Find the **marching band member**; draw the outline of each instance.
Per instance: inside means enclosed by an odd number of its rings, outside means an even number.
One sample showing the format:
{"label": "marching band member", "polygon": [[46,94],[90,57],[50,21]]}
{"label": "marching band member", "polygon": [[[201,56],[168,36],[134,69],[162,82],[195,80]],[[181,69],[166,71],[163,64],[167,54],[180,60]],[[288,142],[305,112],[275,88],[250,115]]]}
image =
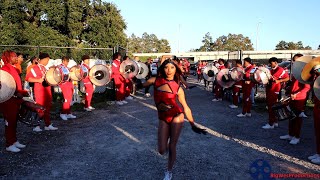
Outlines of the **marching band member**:
{"label": "marching band member", "polygon": [[[47,70],[45,66],[48,64],[50,58],[48,54],[46,53],[42,53],[38,56],[40,60],[37,66],[32,67],[30,71],[26,76],[26,81],[35,83],[34,84],[34,91],[35,101],[42,106],[46,107],[45,108],[44,120],[45,124],[45,130],[55,130],[59,129],[55,127],[51,124],[50,113],[50,112],[52,104],[52,96],[51,87],[45,80],[45,75]],[[39,127],[41,126],[36,126],[32,131],[39,132],[43,130]]]}
{"label": "marching band member", "polygon": [[[296,79],[292,76],[292,82],[290,87],[289,88],[290,94],[291,96],[290,107],[297,116],[291,120],[289,122],[288,135],[280,136],[280,139],[285,140],[290,140],[289,144],[295,145],[299,143],[300,141],[300,133],[302,125],[302,119],[299,115],[303,109],[304,109],[308,91],[310,90],[310,85],[301,83]],[[300,54],[296,54],[293,58],[293,62],[294,64],[295,60],[303,56]]]}
{"label": "marching band member", "polygon": [[[60,116],[62,120],[68,120],[68,118],[73,119],[77,117],[72,114],[71,113],[71,104],[73,95],[73,91],[74,91],[73,85],[70,79],[68,81],[64,82],[62,82],[59,86],[62,92],[64,99],[62,107],[62,110]],[[59,66],[65,66],[63,67],[68,68],[69,59],[70,58],[65,56],[61,58],[62,60],[62,64]]]}
{"label": "marching band member", "polygon": [[269,83],[266,87],[266,99],[268,108],[269,118],[269,123],[268,123],[261,128],[266,129],[273,129],[274,127],[278,127],[278,121],[273,110],[272,111],[272,106],[277,103],[279,94],[280,93],[282,84],[280,83],[286,82],[290,79],[288,74],[282,67],[278,66],[278,59],[274,57],[273,57],[269,59],[270,68],[271,67],[272,68],[270,72],[272,76],[272,78],[269,82]]}
{"label": "marching band member", "polygon": [[5,122],[5,132],[6,146],[6,150],[12,152],[20,152],[20,148],[24,148],[27,146],[22,144],[17,141],[16,133],[17,123],[17,116],[21,103],[23,102],[22,97],[27,94],[26,91],[23,91],[20,77],[17,70],[13,65],[13,64],[17,63],[17,56],[15,52],[11,51],[5,51],[2,55],[2,59],[4,63],[3,67],[1,69],[7,72],[14,78],[16,85],[16,90],[15,95],[8,100],[2,103],[0,103],[0,112],[4,114],[3,115]]}
{"label": "marching band member", "polygon": [[116,104],[121,106],[122,105],[129,103],[123,99],[125,99],[125,78],[121,75],[120,71],[120,67],[121,61],[120,63],[121,56],[118,52],[113,55],[112,70],[112,78],[114,79],[116,91]]}
{"label": "marching band member", "polygon": [[252,103],[250,99],[251,89],[253,88],[254,84],[254,83],[250,81],[250,71],[253,69],[252,62],[251,58],[248,57],[243,60],[244,61],[243,66],[245,69],[244,79],[243,82],[242,86],[243,96],[243,108],[242,113],[238,114],[237,117],[251,117],[251,109]]}
{"label": "marching band member", "polygon": [[[223,91],[223,87],[218,83],[216,83],[214,90],[215,94],[215,98],[211,100],[214,102],[221,101],[222,101]],[[218,62],[218,68],[220,72],[223,69],[225,69],[225,65],[224,67],[225,62],[224,59],[219,59]]]}
{"label": "marching band member", "polygon": [[[233,109],[238,108],[239,100],[240,90],[242,87],[242,81],[237,81],[233,86],[233,90],[232,88],[233,92],[232,94],[233,100],[233,104],[229,105],[229,107]],[[237,60],[236,63],[236,67],[243,69],[241,60]]]}
{"label": "marching band member", "polygon": [[[308,157],[308,158],[311,162],[316,164],[320,164],[320,99],[318,99],[315,95],[314,97],[314,106],[313,110],[314,120],[314,127],[316,143],[316,154],[313,155]],[[318,77],[320,76],[320,65],[316,65],[314,68],[315,76],[314,80]]]}
{"label": "marching band member", "polygon": [[[86,93],[85,96],[85,105],[84,110],[89,111],[96,109],[91,106],[91,102],[93,94],[94,91],[92,81],[91,83],[90,78],[88,75],[86,78],[82,79],[82,81],[84,85]],[[82,65],[84,66],[90,71],[89,61],[90,57],[88,55],[84,55],[83,57],[82,55]]]}
{"label": "marching band member", "polygon": [[203,62],[200,60],[199,60],[197,69],[196,70],[198,80],[199,84],[203,78],[202,72],[204,68]]}
{"label": "marching band member", "polygon": [[[125,100],[132,100],[133,98],[134,97],[130,96],[131,92],[133,89],[133,84],[132,82],[134,77],[131,79],[125,79]],[[123,61],[128,60],[130,60],[129,56],[124,56]],[[134,61],[138,62],[139,60],[140,59],[135,57]]]}
{"label": "marching band member", "polygon": [[[153,61],[151,57],[150,56],[147,60],[147,62],[145,63],[149,69],[148,75],[147,75],[145,79],[148,80],[150,77],[151,79],[152,73],[152,71],[151,70]],[[146,88],[145,86],[145,95],[146,97],[150,97],[151,95],[149,91],[150,87],[151,86],[147,86]]]}
{"label": "marching band member", "polygon": [[17,61],[14,65],[14,66],[18,71],[18,72],[21,77],[22,72],[22,68],[21,65],[24,59],[23,58],[23,54],[19,53],[17,53]]}
{"label": "marching band member", "polygon": [[[176,159],[176,147],[183,125],[185,115],[188,120],[191,126],[193,131],[200,134],[201,133],[205,134],[206,131],[197,127],[194,122],[191,111],[185,100],[185,95],[183,90],[180,86],[181,70],[177,64],[172,59],[168,59],[163,62],[159,68],[157,77],[153,77],[148,80],[143,86],[147,86],[154,85],[154,97],[155,103],[157,107],[159,120],[158,135],[158,149],[159,153],[163,155],[169,149],[169,155],[167,169],[165,173],[165,180],[172,180],[172,171],[174,163]],[[179,106],[177,100],[182,105],[183,109]]]}

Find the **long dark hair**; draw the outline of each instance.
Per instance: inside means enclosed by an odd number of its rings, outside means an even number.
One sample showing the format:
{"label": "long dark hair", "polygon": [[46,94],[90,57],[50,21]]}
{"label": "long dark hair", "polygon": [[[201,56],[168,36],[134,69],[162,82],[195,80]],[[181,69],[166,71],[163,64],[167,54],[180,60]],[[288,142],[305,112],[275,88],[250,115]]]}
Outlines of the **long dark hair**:
{"label": "long dark hair", "polygon": [[174,65],[176,69],[176,71],[174,77],[174,81],[176,81],[179,85],[180,81],[180,77],[182,74],[182,72],[180,68],[176,63],[174,60],[168,59],[164,61],[161,65],[158,70],[157,77],[167,78],[165,71],[165,69],[164,71],[166,65],[170,63]]}

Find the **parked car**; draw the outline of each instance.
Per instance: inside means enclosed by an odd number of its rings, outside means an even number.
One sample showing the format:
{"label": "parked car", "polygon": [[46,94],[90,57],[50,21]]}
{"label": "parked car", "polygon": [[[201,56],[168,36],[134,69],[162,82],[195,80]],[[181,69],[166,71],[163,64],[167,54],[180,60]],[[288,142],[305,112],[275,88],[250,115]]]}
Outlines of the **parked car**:
{"label": "parked car", "polygon": [[158,65],[159,60],[158,59],[154,59],[152,64],[151,65],[151,74],[152,76],[156,76],[157,75]]}

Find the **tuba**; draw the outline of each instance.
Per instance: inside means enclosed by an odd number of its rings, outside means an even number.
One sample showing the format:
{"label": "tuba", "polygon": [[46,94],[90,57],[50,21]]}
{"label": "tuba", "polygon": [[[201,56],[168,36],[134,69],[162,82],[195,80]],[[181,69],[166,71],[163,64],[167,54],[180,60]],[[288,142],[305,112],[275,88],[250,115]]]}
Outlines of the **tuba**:
{"label": "tuba", "polygon": [[217,66],[216,68],[213,64],[207,64],[209,65],[205,66],[205,68],[204,68],[202,73],[205,80],[206,79],[208,81],[214,81],[217,75],[219,70],[218,70]]}
{"label": "tuba", "polygon": [[129,79],[130,79],[138,75],[139,73],[139,67],[138,62],[137,62],[133,60],[127,60],[123,61],[120,65],[120,72],[123,76],[124,78]]}

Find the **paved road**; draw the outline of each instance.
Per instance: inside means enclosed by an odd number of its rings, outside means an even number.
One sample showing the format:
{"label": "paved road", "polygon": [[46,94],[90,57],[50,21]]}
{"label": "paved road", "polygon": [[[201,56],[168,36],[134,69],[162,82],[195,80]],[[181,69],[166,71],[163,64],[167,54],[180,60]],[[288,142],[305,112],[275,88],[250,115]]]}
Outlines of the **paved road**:
{"label": "paved road", "polygon": [[[154,105],[153,98],[144,98],[140,93],[129,104],[121,107],[113,105],[98,109],[90,113],[80,111],[75,113],[79,118],[71,121],[62,121],[57,119],[52,122],[60,128],[57,132],[49,132],[35,133],[25,126],[19,123],[18,134],[20,141],[27,144],[27,148],[20,153],[16,154],[9,153],[4,151],[4,137],[0,139],[1,148],[0,153],[0,179],[127,179],[162,179],[168,157],[157,154],[157,115]],[[268,167],[260,161],[255,169],[249,167],[258,159],[264,159],[271,166],[263,170],[275,173],[320,173],[320,166],[314,165],[308,162],[307,157],[315,151],[312,117],[304,120],[301,143],[295,146],[291,146],[288,142],[280,140],[279,136],[287,133],[287,122],[281,122],[279,128],[272,130],[264,130],[260,128],[267,121],[267,114],[253,111],[253,117],[240,119],[235,116],[242,110],[235,110],[227,108],[228,102],[211,102],[212,94],[200,86],[186,91],[187,101],[192,109],[195,120],[209,131],[207,135],[198,135],[191,131],[189,124],[185,123],[177,148],[177,160],[174,172],[174,179],[251,179],[250,172],[258,172],[263,167]],[[4,133],[5,128],[0,128],[0,134]],[[195,83],[195,79],[190,79],[189,83]],[[4,127],[4,123],[0,120],[0,126]]]}

